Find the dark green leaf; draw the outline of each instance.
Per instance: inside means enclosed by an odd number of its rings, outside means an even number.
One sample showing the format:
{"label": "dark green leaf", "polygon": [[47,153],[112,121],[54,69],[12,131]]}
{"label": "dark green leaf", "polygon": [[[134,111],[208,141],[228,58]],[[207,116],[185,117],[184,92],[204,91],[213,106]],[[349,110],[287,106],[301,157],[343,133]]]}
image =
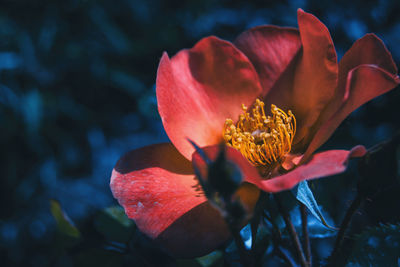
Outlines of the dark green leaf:
{"label": "dark green leaf", "polygon": [[109,207],[103,210],[97,214],[94,221],[94,225],[97,231],[104,235],[104,237],[112,241],[124,243],[128,242],[129,238],[131,237],[133,232],[135,228],[134,226],[134,222],[127,217],[123,208],[119,206],[112,206],[114,207]]}
{"label": "dark green leaf", "polygon": [[58,201],[54,200],[50,200],[50,209],[52,214],[56,221],[58,231],[64,235],[71,237],[75,239],[79,239],[81,235],[79,231],[74,225],[73,223],[68,216],[62,209]]}
{"label": "dark green leaf", "polygon": [[123,260],[123,255],[115,252],[103,250],[98,248],[90,248],[80,252],[75,258],[75,262],[74,266],[81,267],[91,266],[102,267],[115,267],[122,266]]}
{"label": "dark green leaf", "polygon": [[218,251],[214,251],[200,258],[192,259],[178,260],[177,262],[177,266],[180,267],[216,267],[223,266],[223,256],[222,252]]}

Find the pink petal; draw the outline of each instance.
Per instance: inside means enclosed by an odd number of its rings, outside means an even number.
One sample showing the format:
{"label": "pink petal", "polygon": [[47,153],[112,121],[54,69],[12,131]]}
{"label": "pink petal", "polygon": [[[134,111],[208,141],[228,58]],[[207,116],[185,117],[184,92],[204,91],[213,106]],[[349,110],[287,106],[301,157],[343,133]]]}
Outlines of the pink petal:
{"label": "pink petal", "polygon": [[[345,95],[350,94],[346,89],[351,89],[351,87],[346,87],[347,79],[349,72],[354,68],[360,65],[367,64],[375,65],[394,75],[397,73],[397,68],[389,52],[382,41],[374,34],[366,34],[365,36],[356,41],[353,45],[345,54],[339,64],[339,77],[338,86],[334,97],[327,107],[323,112],[315,125],[313,130],[314,134],[321,126],[324,123],[336,113],[343,103]],[[313,135],[308,136],[308,143],[312,140]]]}
{"label": "pink petal", "polygon": [[218,247],[229,238],[229,232],[223,219],[215,209],[210,206],[203,194],[193,173],[191,163],[184,158],[171,144],[158,144],[131,151],[121,158],[114,168],[111,179],[111,189],[114,196],[125,209],[127,215],[134,220],[141,231],[159,243],[175,256],[188,257],[203,255]]}
{"label": "pink petal", "polygon": [[220,214],[220,212],[210,205],[209,202],[204,202],[194,208],[171,224],[166,230],[159,235],[155,241],[165,247],[168,252],[176,258],[192,258],[207,255],[228,241],[231,235],[225,223]]}
{"label": "pink petal", "polygon": [[288,66],[298,53],[300,51],[301,45],[298,29],[273,26],[259,26],[248,30],[243,33],[235,40],[234,44],[248,57],[255,67],[259,75],[263,90],[263,96],[267,95],[270,90],[276,83]]}
{"label": "pink petal", "polygon": [[300,162],[303,156],[302,154],[292,154],[290,153],[286,155],[284,160],[281,165],[281,166],[284,170],[289,171],[296,167]]}
{"label": "pink petal", "polygon": [[365,103],[376,97],[389,91],[395,87],[400,83],[400,80],[398,76],[384,70],[375,65],[360,65],[350,71],[347,77],[347,80],[344,97],[342,104],[330,119],[324,123],[316,133],[305,153],[304,159],[306,159],[319,147],[325,142],[326,142],[343,120],[353,111]]}
{"label": "pink petal", "polygon": [[[332,150],[314,154],[310,161],[285,174],[268,179],[266,179],[260,176],[257,169],[249,163],[247,159],[242,156],[240,152],[230,147],[226,147],[226,153],[227,159],[236,164],[242,172],[243,178],[246,182],[252,183],[262,190],[267,192],[274,193],[290,189],[303,180],[308,180],[333,175],[343,172],[346,168],[348,159],[354,157],[361,157],[366,153],[366,149],[362,146],[357,146],[349,151],[343,150]],[[212,146],[203,148],[205,152],[211,159],[215,159],[219,150],[219,146]],[[197,152],[193,154],[193,163],[197,166],[202,166],[204,164]],[[301,156],[292,155],[292,160],[297,161]]]}
{"label": "pink petal", "polygon": [[306,136],[310,128],[317,120],[321,112],[334,95],[337,82],[338,72],[337,58],[334,46],[329,32],[325,25],[314,16],[299,9],[298,12],[298,22],[303,51],[295,73],[294,89],[292,94],[293,110],[299,125],[295,138],[296,143]]}
{"label": "pink petal", "polygon": [[394,62],[390,53],[387,49],[382,40],[378,38],[375,34],[369,33],[364,36],[356,41],[352,46],[345,54],[341,60],[339,64],[339,80],[342,84],[341,85],[344,89],[347,76],[348,72],[352,69],[360,65],[367,64],[373,64],[393,74],[397,74],[397,68]]}
{"label": "pink petal", "polygon": [[353,157],[361,157],[366,153],[366,149],[362,146],[355,146],[351,151],[341,150],[332,150],[314,154],[310,161],[285,174],[266,180],[253,178],[250,182],[251,182],[258,186],[262,190],[273,193],[291,189],[300,182],[304,180],[309,180],[329,176],[343,172],[346,168],[349,159]]}
{"label": "pink petal", "polygon": [[225,119],[230,118],[235,120],[242,111],[241,104],[250,105],[261,92],[261,88],[258,76],[253,66],[244,54],[228,42],[214,37],[210,37],[200,40],[192,49],[182,50],[170,60],[165,52],[162,58],[158,70],[156,83],[157,91],[158,108],[166,131],[171,141],[183,156],[190,160],[194,149],[186,139],[188,137],[201,146],[217,144],[222,140],[222,132]]}

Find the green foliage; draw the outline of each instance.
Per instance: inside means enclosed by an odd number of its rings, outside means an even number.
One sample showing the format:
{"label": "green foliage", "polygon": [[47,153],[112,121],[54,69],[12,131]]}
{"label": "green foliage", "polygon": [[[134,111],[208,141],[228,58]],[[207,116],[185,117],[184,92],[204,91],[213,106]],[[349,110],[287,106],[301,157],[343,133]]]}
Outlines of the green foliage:
{"label": "green foliage", "polygon": [[54,200],[50,200],[50,209],[53,216],[56,221],[57,226],[58,240],[60,245],[64,247],[68,247],[76,245],[81,239],[81,234],[79,230],[75,226],[71,220],[68,216],[62,209],[58,201]]}
{"label": "green foliage", "polygon": [[73,266],[84,267],[88,266],[105,267],[115,267],[122,266],[123,262],[123,258],[122,258],[121,254],[116,253],[111,251],[106,251],[102,249],[94,248],[90,248],[79,252],[74,261],[75,265]]}
{"label": "green foliage", "polygon": [[135,228],[133,221],[128,218],[125,213],[123,208],[119,206],[113,206],[105,209],[99,212],[96,216],[94,220],[94,225],[96,230],[102,234],[106,239],[122,243],[127,243],[133,232]]}
{"label": "green foliage", "polygon": [[222,267],[223,265],[223,253],[220,251],[214,251],[209,254],[205,255],[205,256],[194,259],[180,260],[177,261],[177,266],[180,267]]}
{"label": "green foliage", "polygon": [[382,225],[364,230],[361,234],[355,237],[355,243],[349,266],[398,266],[398,260],[400,256],[399,248],[400,242],[400,224],[390,225]]}
{"label": "green foliage", "polygon": [[[111,171],[116,161],[127,149],[167,141],[158,113],[154,86],[158,63],[163,51],[167,51],[171,58],[179,49],[191,47],[204,36],[213,35],[232,41],[244,30],[256,25],[265,24],[296,26],[296,10],[299,6],[312,12],[332,29],[333,38],[340,58],[356,38],[353,33],[366,29],[374,31],[383,38],[399,64],[400,50],[396,48],[399,38],[399,0],[365,1],[348,1],[341,7],[334,2],[318,1],[184,1],[149,1],[123,0],[118,2],[90,0],[47,1],[9,0],[2,2],[0,13],[0,69],[1,73],[0,92],[0,110],[3,174],[0,183],[2,208],[0,223],[1,266],[75,266],[75,258],[79,266],[120,266],[112,247],[117,242],[125,241],[135,229],[133,222],[124,217],[131,226],[126,225],[114,217],[114,211],[104,210],[114,200],[107,185]],[[399,125],[398,110],[400,91],[398,87],[387,95],[373,101],[347,119],[332,137],[325,148],[339,148],[361,143],[368,147],[390,136]],[[355,180],[349,175],[348,179],[326,179],[321,185],[324,195],[317,195],[319,202],[325,197],[323,214],[330,224],[328,213],[338,222]],[[400,146],[395,155],[384,152],[385,160],[376,164],[376,172],[369,170],[370,182],[366,187],[373,193],[380,188],[391,187],[389,172],[394,161],[397,165],[397,182],[400,175]],[[387,212],[386,221],[400,215],[392,207],[398,207],[395,197],[388,196],[381,202],[374,200],[366,214],[375,221],[381,221],[383,211]],[[54,220],[47,220],[49,209],[37,203],[48,203],[48,195],[55,196],[63,203],[68,203],[68,215],[80,214],[79,231],[74,225],[56,201],[50,203],[57,229],[54,233]],[[286,244],[290,245],[282,217],[274,210],[275,202],[268,204],[269,213],[282,232]],[[148,266],[135,246],[134,260],[124,266]],[[312,242],[314,254],[329,250],[329,246],[319,246],[317,242]],[[291,196],[283,203],[288,211],[293,210],[295,197]],[[256,240],[272,243],[269,234],[265,238],[259,235]],[[164,262],[157,256],[148,252],[149,257]],[[309,222],[310,237],[316,234]],[[330,230],[316,222],[322,232]],[[400,196],[394,189],[392,196]]]}

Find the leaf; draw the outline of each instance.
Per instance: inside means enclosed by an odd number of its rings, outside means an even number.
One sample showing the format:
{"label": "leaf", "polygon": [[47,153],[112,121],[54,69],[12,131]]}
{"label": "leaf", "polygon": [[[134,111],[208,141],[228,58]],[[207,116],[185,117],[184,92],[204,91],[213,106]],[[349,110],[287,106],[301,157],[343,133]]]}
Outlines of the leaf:
{"label": "leaf", "polygon": [[75,256],[74,261],[74,266],[81,267],[91,266],[102,267],[116,267],[123,266],[123,255],[112,251],[109,251],[98,248],[87,248],[82,250]]}
{"label": "leaf", "polygon": [[221,251],[213,251],[215,252],[211,252],[211,253],[204,256],[196,259],[200,264],[203,267],[207,267],[222,266],[223,260],[223,255]]}
{"label": "leaf", "polygon": [[[307,221],[308,233],[311,239],[312,238],[317,238],[321,239],[329,237],[331,237],[337,234],[337,231],[331,229],[323,225],[317,217],[313,216],[308,216]],[[293,209],[290,213],[290,216],[294,225],[295,226],[297,231],[302,233],[302,223],[300,209],[296,208],[297,209]],[[320,209],[321,213],[325,214],[324,218],[328,224],[331,224],[333,221],[329,215],[329,214],[324,211],[320,206]]]}
{"label": "leaf", "polygon": [[181,259],[177,261],[177,266],[180,267],[209,267],[216,267],[223,266],[223,253],[220,251],[214,251],[202,257],[201,257],[193,259]]}
{"label": "leaf", "polygon": [[311,190],[308,185],[308,181],[301,181],[295,189],[293,189],[297,199],[298,200],[302,203],[308,208],[312,215],[314,215],[318,220],[320,222],[325,226],[333,230],[337,230],[337,228],[328,225],[317,203]]}
{"label": "leaf", "polygon": [[75,239],[79,239],[81,236],[80,232],[75,226],[71,220],[68,216],[62,209],[58,201],[54,200],[50,200],[50,209],[52,214],[56,221],[58,231],[64,235]]}
{"label": "leaf", "polygon": [[[256,239],[252,241],[251,227],[250,223],[241,229],[240,234],[245,246],[248,252],[252,247],[252,243],[255,242],[255,246],[253,248],[253,252],[256,257],[263,257],[263,255],[267,253],[267,254],[272,252],[272,249],[268,249],[272,247],[272,238],[271,225],[266,221],[262,221],[259,226],[257,230]],[[237,247],[235,242],[231,241],[229,245],[225,249],[225,259],[227,266],[240,266],[240,254]]]}
{"label": "leaf", "polygon": [[134,222],[127,217],[125,213],[123,208],[119,206],[113,206],[105,209],[99,212],[96,216],[94,220],[94,225],[96,230],[101,233],[104,237],[112,241],[124,243],[128,242],[135,228],[134,226]]}

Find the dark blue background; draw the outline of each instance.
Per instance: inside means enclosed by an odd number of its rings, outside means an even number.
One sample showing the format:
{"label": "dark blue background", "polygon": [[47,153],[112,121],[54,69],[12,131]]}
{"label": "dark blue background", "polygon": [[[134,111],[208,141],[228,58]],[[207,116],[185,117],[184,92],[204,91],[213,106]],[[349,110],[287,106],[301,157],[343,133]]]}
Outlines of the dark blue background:
{"label": "dark blue background", "polygon": [[[49,199],[58,199],[66,212],[83,232],[91,230],[91,217],[100,209],[116,204],[109,189],[109,178],[114,164],[124,152],[153,143],[168,141],[157,113],[154,84],[158,62],[164,50],[171,56],[181,49],[193,46],[202,37],[212,35],[231,40],[250,27],[263,24],[274,24],[284,26],[297,26],[296,11],[299,7],[314,14],[328,26],[340,58],[354,41],[369,32],[373,32],[383,39],[398,65],[400,58],[400,2],[395,0],[365,1],[319,1],[315,0],[267,1],[187,1],[135,0],[107,1],[84,0],[52,1],[4,0],[0,2],[0,129],[1,167],[0,190],[0,259],[5,265],[42,266],[71,266],[72,260],[66,253],[61,260],[54,260],[51,248],[54,243],[55,222],[49,210]],[[372,145],[389,137],[400,128],[399,117],[400,90],[394,90],[388,94],[372,101],[352,114],[337,131],[324,148],[349,148],[357,144]],[[322,180],[319,199],[337,223],[354,191],[354,181],[350,175],[338,177],[336,181]]]}

